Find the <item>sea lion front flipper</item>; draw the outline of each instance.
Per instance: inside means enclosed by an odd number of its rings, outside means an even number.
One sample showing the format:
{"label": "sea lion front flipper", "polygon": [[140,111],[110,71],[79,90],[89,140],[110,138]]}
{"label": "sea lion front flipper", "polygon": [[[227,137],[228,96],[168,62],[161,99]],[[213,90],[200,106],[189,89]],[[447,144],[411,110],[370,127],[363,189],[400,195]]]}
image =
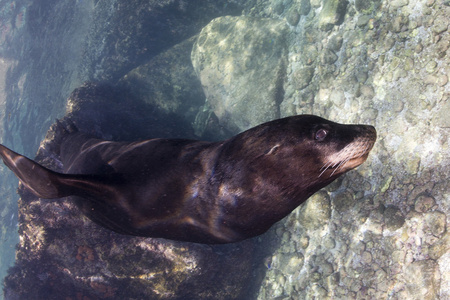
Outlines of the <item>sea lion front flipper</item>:
{"label": "sea lion front flipper", "polygon": [[74,194],[72,183],[74,181],[80,181],[82,176],[62,174],[55,172],[44,167],[30,159],[15,152],[0,144],[0,154],[6,166],[14,172],[15,174],[30,191],[38,197],[48,199],[65,197]]}

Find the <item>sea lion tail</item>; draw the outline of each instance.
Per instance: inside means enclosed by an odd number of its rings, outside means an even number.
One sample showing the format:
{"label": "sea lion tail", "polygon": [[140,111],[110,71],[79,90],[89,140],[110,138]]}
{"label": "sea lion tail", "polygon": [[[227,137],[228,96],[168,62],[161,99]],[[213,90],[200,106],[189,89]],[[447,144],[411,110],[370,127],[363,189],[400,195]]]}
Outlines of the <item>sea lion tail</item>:
{"label": "sea lion tail", "polygon": [[70,187],[63,183],[66,176],[63,174],[55,172],[44,167],[30,159],[15,152],[0,144],[0,156],[7,167],[12,170],[25,186],[35,195],[39,197],[48,199],[65,197],[70,195]]}

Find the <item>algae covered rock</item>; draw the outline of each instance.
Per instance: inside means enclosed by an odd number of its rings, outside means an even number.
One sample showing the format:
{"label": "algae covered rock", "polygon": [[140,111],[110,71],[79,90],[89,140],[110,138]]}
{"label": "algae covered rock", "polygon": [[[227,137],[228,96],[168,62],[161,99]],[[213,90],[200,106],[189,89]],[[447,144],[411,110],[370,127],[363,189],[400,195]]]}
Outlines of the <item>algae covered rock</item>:
{"label": "algae covered rock", "polygon": [[357,11],[365,14],[369,14],[373,13],[376,9],[378,9],[381,3],[381,0],[355,0],[355,7]]}
{"label": "algae covered rock", "polygon": [[278,105],[283,100],[283,84],[285,76],[286,60],[286,40],[287,26],[284,21],[265,18],[239,17],[222,17],[214,20],[201,31],[192,51],[192,62],[204,89],[207,101],[223,126],[233,131],[241,131],[269,120],[279,117]]}
{"label": "algae covered rock", "polygon": [[319,16],[319,27],[323,30],[330,30],[333,26],[338,24],[342,22],[345,15],[348,2],[347,0],[324,0],[323,6]]}

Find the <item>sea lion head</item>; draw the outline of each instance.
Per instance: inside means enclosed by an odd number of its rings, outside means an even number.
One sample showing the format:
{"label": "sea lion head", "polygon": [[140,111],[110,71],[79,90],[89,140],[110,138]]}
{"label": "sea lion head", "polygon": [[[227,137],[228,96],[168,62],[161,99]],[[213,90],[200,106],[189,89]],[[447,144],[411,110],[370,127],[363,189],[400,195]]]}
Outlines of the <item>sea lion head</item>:
{"label": "sea lion head", "polygon": [[276,120],[260,125],[242,133],[231,139],[225,154],[228,162],[233,162],[234,175],[236,180],[251,181],[252,186],[262,190],[267,189],[269,194],[276,195],[283,194],[288,197],[298,198],[302,201],[346,172],[362,164],[366,159],[376,140],[376,131],[374,127],[369,125],[346,125],[337,123],[312,115],[300,115]]}

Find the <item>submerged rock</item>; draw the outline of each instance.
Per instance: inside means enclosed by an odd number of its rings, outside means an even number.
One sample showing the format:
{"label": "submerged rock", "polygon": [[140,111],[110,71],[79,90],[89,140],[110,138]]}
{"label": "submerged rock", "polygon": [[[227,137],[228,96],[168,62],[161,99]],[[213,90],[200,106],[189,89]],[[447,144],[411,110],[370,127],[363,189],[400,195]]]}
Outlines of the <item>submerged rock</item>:
{"label": "submerged rock", "polygon": [[392,231],[396,230],[402,226],[404,224],[405,220],[399,208],[398,208],[394,206],[389,206],[385,209],[384,214],[385,222],[388,229]]}
{"label": "submerged rock", "polygon": [[118,86],[125,88],[132,96],[158,108],[165,113],[170,113],[175,114],[184,119],[189,123],[193,123],[199,107],[203,105],[205,99],[201,84],[197,77],[191,64],[190,55],[195,38],[191,38],[156,56],[147,62],[132,70],[119,81]]}
{"label": "submerged rock", "polygon": [[282,21],[264,18],[238,17],[222,17],[214,20],[202,29],[192,51],[192,62],[204,89],[208,104],[217,116],[221,124],[231,131],[238,132],[259,124],[279,117],[279,105],[283,98],[283,83],[285,79],[286,57],[286,41],[287,25]]}
{"label": "submerged rock", "polygon": [[92,25],[86,38],[86,43],[89,49],[83,57],[83,63],[87,77],[93,80],[115,82],[128,72],[156,55],[196,34],[204,26],[214,18],[223,15],[239,15],[244,7],[241,3],[226,0],[202,1],[201,5],[195,1],[152,0],[148,1],[130,1],[118,0],[113,3],[106,1],[97,1],[92,17]]}
{"label": "submerged rock", "polygon": [[407,267],[406,267],[404,275],[406,279],[406,290],[399,293],[399,296],[405,299],[430,300],[436,299],[439,292],[439,287],[440,283],[439,276],[440,278],[439,270],[437,265],[434,261],[430,260],[416,261],[412,263]]}
{"label": "submerged rock", "polygon": [[357,11],[362,13],[365,14],[369,14],[374,13],[376,9],[380,6],[381,2],[381,0],[355,0],[355,7]]}
{"label": "submerged rock", "polygon": [[301,0],[300,3],[299,9],[299,13],[302,15],[306,15],[310,12],[311,8],[311,5],[310,0]]}
{"label": "submerged rock", "polygon": [[348,2],[347,0],[324,0],[322,9],[319,16],[319,27],[323,30],[329,30],[335,25],[337,25],[342,22],[345,15]]}
{"label": "submerged rock", "polygon": [[312,67],[303,67],[305,68],[301,68],[297,69],[293,75],[293,83],[295,88],[299,90],[303,89],[308,86],[312,79],[314,75],[315,69]]}

